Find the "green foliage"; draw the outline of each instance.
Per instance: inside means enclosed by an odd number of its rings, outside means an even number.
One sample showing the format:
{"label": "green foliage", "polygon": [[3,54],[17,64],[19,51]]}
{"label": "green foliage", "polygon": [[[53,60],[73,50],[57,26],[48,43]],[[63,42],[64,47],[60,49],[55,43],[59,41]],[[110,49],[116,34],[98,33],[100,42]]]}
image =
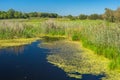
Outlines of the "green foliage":
{"label": "green foliage", "polygon": [[77,32],[72,34],[72,39],[73,41],[77,41],[80,40],[80,36]]}
{"label": "green foliage", "polygon": [[118,70],[120,67],[120,55],[118,56],[117,57],[114,61],[113,59],[109,65],[110,69],[113,70],[117,68]]}
{"label": "green foliage", "polygon": [[88,19],[86,18],[89,16],[82,14],[80,16],[79,14],[79,19],[82,20]]}
{"label": "green foliage", "polygon": [[7,13],[8,15],[9,20],[10,19],[14,17],[15,11],[16,10],[10,9],[9,9]]}
{"label": "green foliage", "polygon": [[88,16],[88,19],[93,20],[102,19],[101,16],[102,15],[94,14],[90,14],[92,15]]}
{"label": "green foliage", "polygon": [[103,20],[103,19],[110,22],[120,22],[120,8],[119,8],[115,10],[109,9],[110,8],[105,8],[105,13],[103,14],[93,14],[89,15],[81,14],[78,16],[66,15],[68,16],[62,16],[55,13],[50,13],[36,12],[25,13],[18,11],[13,10],[15,9],[10,9],[7,11],[0,11],[0,19],[9,19],[18,18],[16,19],[21,18],[26,18],[24,19],[29,18],[35,17],[44,18],[67,18],[71,20],[75,20],[78,19],[83,20],[87,19],[92,20],[99,20],[97,19]]}
{"label": "green foliage", "polygon": [[0,11],[0,19],[9,19],[18,18],[16,19],[23,18],[29,18],[34,17],[47,18],[57,18],[59,15],[55,13],[45,13],[35,12],[25,13],[18,11],[13,10],[15,9],[10,9],[7,11]]}
{"label": "green foliage", "polygon": [[75,20],[77,18],[71,15],[67,15],[69,16],[64,16],[67,18],[71,20]]}
{"label": "green foliage", "polygon": [[[119,36],[120,32],[120,29],[118,25],[114,27],[113,26],[112,28],[110,23],[109,26],[111,27],[106,26],[105,27],[105,23],[104,25],[98,25],[94,26],[96,25],[85,27],[84,26],[82,30],[81,31],[81,37],[82,35],[81,40],[83,41],[83,45],[88,48],[92,49],[96,53],[100,55],[103,55],[111,60],[115,61],[117,59],[120,57],[119,54],[120,56],[120,46],[119,48],[120,42],[119,43],[120,34]],[[116,63],[119,61],[113,63],[120,65],[118,64],[120,63]],[[115,65],[113,66],[117,68],[117,66]]]}

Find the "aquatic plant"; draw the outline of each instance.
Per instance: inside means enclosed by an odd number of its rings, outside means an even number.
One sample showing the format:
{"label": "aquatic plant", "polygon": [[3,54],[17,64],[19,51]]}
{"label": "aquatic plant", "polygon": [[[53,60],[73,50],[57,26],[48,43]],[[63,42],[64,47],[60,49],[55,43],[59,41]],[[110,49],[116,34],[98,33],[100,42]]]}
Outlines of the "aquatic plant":
{"label": "aquatic plant", "polygon": [[118,71],[110,70],[108,64],[109,66],[110,60],[106,58],[103,56],[96,55],[94,52],[88,49],[84,48],[80,42],[76,42],[64,40],[61,41],[55,41],[51,43],[52,42],[43,43],[39,46],[42,47],[47,48],[51,50],[51,51],[47,57],[48,61],[49,62],[62,69],[69,75],[67,76],[73,77],[79,79],[83,78],[82,77],[82,74],[101,75],[103,75],[106,77],[102,77],[102,80],[120,80],[119,78],[120,74]]}

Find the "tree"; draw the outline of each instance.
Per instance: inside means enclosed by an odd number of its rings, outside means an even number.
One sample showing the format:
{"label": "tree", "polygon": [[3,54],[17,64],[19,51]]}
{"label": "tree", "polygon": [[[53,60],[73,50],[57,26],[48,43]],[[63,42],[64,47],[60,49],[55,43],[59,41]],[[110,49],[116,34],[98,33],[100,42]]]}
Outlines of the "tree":
{"label": "tree", "polygon": [[106,8],[105,7],[104,19],[108,21],[113,22],[115,21],[114,12],[113,10]]}
{"label": "tree", "polygon": [[23,13],[23,18],[26,18],[24,19],[29,18],[29,15],[27,13]]}
{"label": "tree", "polygon": [[69,18],[71,20],[75,20],[77,18],[73,17],[75,16],[69,15],[65,17]]}
{"label": "tree", "polygon": [[23,18],[23,16],[22,12],[15,11],[14,16],[14,18]]}
{"label": "tree", "polygon": [[50,13],[49,16],[51,18],[57,18],[58,16],[58,14],[54,13]]}
{"label": "tree", "polygon": [[120,22],[120,6],[114,13],[114,15],[116,22]]}
{"label": "tree", "polygon": [[0,11],[0,19],[6,19],[10,18],[8,19],[17,18],[23,18],[36,17],[49,18],[57,18],[59,15],[55,13],[45,13],[35,12],[25,13],[18,11],[13,10],[15,9],[10,9],[7,11]]}
{"label": "tree", "polygon": [[41,13],[40,17],[44,18],[49,17],[49,14],[47,13]]}
{"label": "tree", "polygon": [[9,18],[14,18],[15,9],[14,11],[14,9],[10,9],[7,11],[8,17]]}
{"label": "tree", "polygon": [[7,19],[8,17],[7,13],[5,11],[1,11],[0,14],[0,19]]}
{"label": "tree", "polygon": [[101,15],[95,14],[90,14],[92,15],[88,16],[88,19],[94,20],[101,19]]}
{"label": "tree", "polygon": [[83,14],[80,14],[78,18],[81,20],[83,20],[87,19],[88,16]]}

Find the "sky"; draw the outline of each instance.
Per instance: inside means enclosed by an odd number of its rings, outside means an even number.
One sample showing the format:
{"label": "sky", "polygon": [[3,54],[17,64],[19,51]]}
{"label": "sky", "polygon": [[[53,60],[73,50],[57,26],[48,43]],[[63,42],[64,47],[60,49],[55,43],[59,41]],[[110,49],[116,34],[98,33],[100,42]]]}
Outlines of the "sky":
{"label": "sky", "polygon": [[119,6],[120,8],[120,0],[0,0],[0,10],[2,10],[7,11],[7,10],[12,8],[13,9],[18,10],[16,11],[29,12],[42,12],[57,13],[61,15],[67,15],[71,14],[72,15],[87,14],[87,15],[95,13],[100,14],[104,13],[105,9],[104,11],[105,8],[109,8],[114,10],[118,8]]}

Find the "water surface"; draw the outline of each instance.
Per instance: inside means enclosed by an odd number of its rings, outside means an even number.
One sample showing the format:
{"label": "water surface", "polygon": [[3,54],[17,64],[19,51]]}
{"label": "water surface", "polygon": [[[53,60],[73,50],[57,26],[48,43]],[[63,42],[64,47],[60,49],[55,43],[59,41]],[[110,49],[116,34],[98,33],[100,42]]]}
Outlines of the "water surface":
{"label": "water surface", "polygon": [[40,48],[39,49],[38,44],[41,42],[37,41],[29,45],[24,46],[14,47],[3,49],[0,50],[0,80],[74,80],[76,79],[69,78],[65,73],[65,72],[58,68],[47,62],[46,57],[49,52],[49,50],[47,49]]}
{"label": "water surface", "polygon": [[[16,47],[12,47],[3,49],[0,49],[0,80],[77,80],[79,79],[76,79],[68,77],[64,71],[51,64],[47,62],[46,58],[50,51],[47,49],[42,48],[38,47],[38,44],[42,43],[40,41],[36,41],[31,44],[23,46]],[[84,78],[78,80],[100,80],[100,78],[103,76],[98,76],[84,74],[84,75],[81,76]]]}

